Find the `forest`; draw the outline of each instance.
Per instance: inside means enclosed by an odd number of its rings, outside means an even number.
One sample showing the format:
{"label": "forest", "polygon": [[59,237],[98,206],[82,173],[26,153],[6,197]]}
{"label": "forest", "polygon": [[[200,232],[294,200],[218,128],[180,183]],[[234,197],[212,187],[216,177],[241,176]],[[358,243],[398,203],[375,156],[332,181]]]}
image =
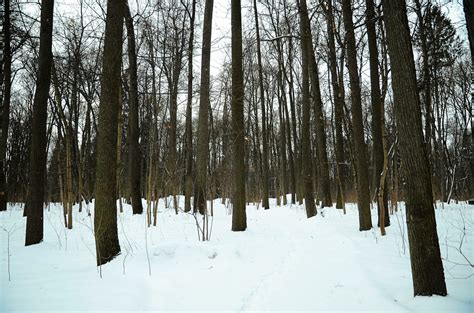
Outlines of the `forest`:
{"label": "forest", "polygon": [[[474,0],[0,0],[0,91],[0,312],[40,310],[44,311],[249,310],[323,311],[372,310],[451,312],[470,312],[474,306]],[[84,291],[88,302],[75,298]]]}

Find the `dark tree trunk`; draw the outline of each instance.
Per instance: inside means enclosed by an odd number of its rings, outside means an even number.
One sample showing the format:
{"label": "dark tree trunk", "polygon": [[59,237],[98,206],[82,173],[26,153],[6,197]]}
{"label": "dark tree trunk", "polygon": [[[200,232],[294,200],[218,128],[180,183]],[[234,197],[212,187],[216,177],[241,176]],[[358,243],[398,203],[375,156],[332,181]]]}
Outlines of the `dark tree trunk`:
{"label": "dark tree trunk", "polygon": [[[378,64],[378,52],[375,23],[376,21],[374,0],[366,0],[366,23],[368,39],[371,89],[372,119],[372,135],[373,139],[372,162],[372,185],[374,197],[378,199],[377,195],[380,188],[380,180],[384,165],[384,150],[382,134],[382,128],[385,127],[383,121],[384,104],[382,100],[380,88]],[[384,207],[384,226],[390,226],[388,210],[387,189],[384,189],[383,196],[383,203],[378,203],[377,207],[378,211],[378,226],[380,226],[381,215],[380,208]]]}
{"label": "dark tree trunk", "polygon": [[0,79],[3,84],[0,84],[0,90],[3,90],[3,98],[0,97],[0,105],[2,106],[0,109],[0,175],[0,211],[6,211],[8,198],[6,186],[6,157],[7,143],[9,128],[10,103],[11,95],[11,35],[10,12],[10,0],[4,0],[3,34],[3,48],[3,58],[2,62],[3,66],[0,65],[0,69],[4,72],[0,74]]}
{"label": "dark tree trunk", "polygon": [[117,153],[118,115],[120,111],[120,100],[121,74],[120,76],[124,9],[125,5],[123,0],[108,0],[103,58],[103,64],[98,124],[97,155],[95,195],[95,212],[94,219],[97,265],[101,265],[110,261],[120,253],[117,224],[116,185],[117,177],[116,173]]}
{"label": "dark tree trunk", "polygon": [[342,6],[344,23],[346,31],[347,49],[347,64],[350,78],[351,96],[351,106],[353,137],[354,154],[355,162],[357,189],[357,198],[359,214],[359,231],[370,230],[372,226],[370,208],[370,200],[369,181],[367,155],[367,148],[364,139],[364,133],[361,102],[361,92],[360,81],[358,72],[356,46],[355,40],[354,29],[352,18],[352,9],[350,0],[342,0]]}
{"label": "dark tree trunk", "polygon": [[47,122],[47,106],[51,77],[52,55],[52,38],[53,16],[54,0],[43,0],[41,10],[40,44],[38,73],[33,107],[33,111],[30,158],[30,172],[28,186],[26,206],[27,210],[26,236],[25,243],[26,246],[39,243],[43,238],[43,206],[45,187],[45,181],[47,154],[46,148],[47,144],[46,124]]}
{"label": "dark tree trunk", "polygon": [[392,72],[392,87],[394,95],[394,107],[399,143],[400,156],[403,163],[402,172],[404,180],[408,235],[414,291],[414,295],[447,295],[436,225],[432,194],[429,162],[423,142],[420,101],[417,91],[415,67],[405,2],[404,0],[383,0],[383,5],[388,47]]}
{"label": "dark tree trunk", "polygon": [[232,38],[231,42],[232,58],[232,102],[231,106],[232,112],[232,126],[233,138],[232,142],[233,150],[233,164],[232,168],[233,178],[233,196],[232,203],[233,207],[232,226],[232,231],[243,231],[247,229],[246,208],[245,173],[245,134],[244,111],[244,89],[242,59],[242,34],[241,11],[241,0],[231,0],[231,28]]}
{"label": "dark tree trunk", "polygon": [[257,48],[258,70],[259,78],[260,100],[261,105],[262,127],[262,145],[263,149],[262,156],[262,205],[265,209],[269,209],[269,188],[268,184],[269,176],[268,153],[268,144],[267,133],[266,116],[265,101],[264,92],[263,75],[260,36],[258,16],[257,5],[256,0],[253,1],[257,44]]}
{"label": "dark tree trunk", "polygon": [[192,88],[193,80],[193,61],[194,39],[194,29],[196,6],[196,0],[192,0],[192,9],[190,17],[190,30],[188,46],[188,82],[186,116],[185,125],[186,129],[185,142],[186,146],[185,153],[186,164],[185,185],[185,205],[184,209],[188,213],[191,209],[191,197],[193,189],[193,160],[192,129],[192,110],[193,86]]}
{"label": "dark tree trunk", "polygon": [[195,209],[199,210],[200,214],[205,214],[206,210],[207,191],[206,187],[207,179],[207,170],[209,147],[208,129],[210,100],[210,61],[211,51],[213,0],[206,0],[205,6],[204,19],[203,39],[201,67],[201,83],[200,98],[199,115],[197,144],[196,165],[196,173],[195,196],[194,200],[195,204]]}
{"label": "dark tree trunk", "polygon": [[301,39],[302,65],[302,119],[301,142],[302,150],[301,154],[302,164],[301,175],[303,184],[305,204],[307,217],[309,218],[317,214],[313,193],[313,182],[311,164],[310,122],[310,100],[309,81],[310,59],[310,53],[311,35],[307,27],[304,26],[309,24],[309,21],[306,0],[300,0],[299,3],[300,27]]}
{"label": "dark tree trunk", "polygon": [[338,84],[337,62],[337,58],[335,44],[335,24],[334,20],[332,0],[331,0],[326,9],[327,22],[329,63],[331,78],[331,82],[333,91],[334,105],[335,137],[336,174],[337,192],[336,208],[342,209],[345,205],[344,192],[345,188],[344,161],[343,130],[342,132],[343,120],[343,114],[344,101],[342,88],[344,87]]}
{"label": "dark tree trunk", "polygon": [[124,14],[127,33],[128,44],[129,72],[130,85],[129,96],[129,130],[129,137],[128,141],[129,147],[129,169],[130,189],[133,214],[143,214],[143,208],[141,198],[141,173],[140,166],[141,162],[139,140],[139,125],[138,90],[137,65],[136,44],[134,31],[133,20],[130,13],[130,9],[127,2],[125,5]]}

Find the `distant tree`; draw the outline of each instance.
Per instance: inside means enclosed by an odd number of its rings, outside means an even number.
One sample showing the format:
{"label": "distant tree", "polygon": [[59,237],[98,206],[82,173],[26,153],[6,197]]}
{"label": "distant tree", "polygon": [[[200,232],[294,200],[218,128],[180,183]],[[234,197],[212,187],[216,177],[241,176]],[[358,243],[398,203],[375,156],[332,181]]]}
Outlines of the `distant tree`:
{"label": "distant tree", "polygon": [[262,129],[262,173],[262,205],[265,209],[269,209],[269,165],[268,144],[267,125],[265,102],[265,93],[263,81],[263,73],[262,60],[261,49],[260,30],[259,25],[257,4],[256,0],[254,0],[253,3],[254,14],[256,34],[257,44],[257,57],[259,80],[260,101],[261,107]]}
{"label": "distant tree", "polygon": [[122,58],[122,44],[124,9],[125,5],[124,0],[108,0],[103,56],[103,63],[98,124],[97,157],[95,193],[96,200],[95,205],[94,224],[97,265],[101,265],[110,261],[120,253],[117,224],[116,186],[117,176],[117,149],[118,115],[120,111],[120,101],[121,77],[120,73]]}
{"label": "distant tree", "polygon": [[232,113],[232,144],[233,162],[232,166],[233,186],[232,204],[233,208],[232,219],[232,231],[245,231],[247,227],[246,208],[245,171],[245,135],[244,112],[244,91],[242,58],[242,33],[241,10],[241,0],[231,0],[231,33],[232,38],[231,42],[232,60],[232,101],[231,105]]}
{"label": "distant tree", "polygon": [[38,73],[33,107],[32,130],[32,138],[30,152],[30,168],[28,184],[27,199],[25,207],[27,216],[25,246],[36,244],[42,241],[43,237],[43,206],[45,195],[45,185],[47,154],[47,132],[46,128],[47,118],[47,106],[51,79],[52,55],[52,38],[53,18],[54,0],[42,0],[41,10],[40,44]]}
{"label": "distant tree", "polygon": [[332,202],[328,160],[327,153],[327,144],[325,128],[325,121],[323,111],[323,104],[321,94],[319,71],[314,49],[309,19],[305,19],[306,23],[305,27],[309,34],[308,48],[309,58],[309,69],[311,81],[311,85],[313,104],[315,119],[316,136],[317,158],[318,162],[317,166],[319,170],[318,172],[322,201],[322,207],[332,207]]}
{"label": "distant tree", "polygon": [[428,151],[434,169],[435,183],[435,195],[445,203],[449,195],[448,188],[451,177],[448,166],[449,162],[446,151],[446,130],[444,118],[447,102],[442,100],[445,91],[445,78],[442,72],[445,68],[452,67],[460,54],[462,45],[455,28],[448,17],[443,13],[439,7],[429,2],[424,5],[417,0],[415,0],[415,11],[419,20],[420,25],[415,34],[415,44],[421,47],[423,59],[422,72],[424,97],[426,110],[426,122],[425,131],[426,135],[425,141],[430,142],[426,145],[431,149],[431,140],[433,143],[434,152]]}
{"label": "distant tree", "polygon": [[402,162],[402,173],[404,181],[408,234],[414,291],[414,295],[430,296],[434,294],[443,296],[447,294],[436,226],[432,195],[429,163],[423,139],[420,102],[417,90],[415,66],[406,10],[405,0],[383,0],[383,5],[388,47],[392,72],[392,86],[394,97],[394,107],[397,131],[399,138],[399,149]]}

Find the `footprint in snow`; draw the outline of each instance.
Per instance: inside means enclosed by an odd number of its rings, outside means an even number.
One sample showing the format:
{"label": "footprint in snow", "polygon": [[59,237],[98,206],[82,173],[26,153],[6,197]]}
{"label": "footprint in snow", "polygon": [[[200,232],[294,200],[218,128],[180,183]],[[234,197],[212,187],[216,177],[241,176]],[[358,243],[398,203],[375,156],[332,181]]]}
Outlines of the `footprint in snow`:
{"label": "footprint in snow", "polygon": [[215,259],[217,256],[218,255],[216,251],[213,251],[212,253],[208,255],[208,258],[211,259]]}

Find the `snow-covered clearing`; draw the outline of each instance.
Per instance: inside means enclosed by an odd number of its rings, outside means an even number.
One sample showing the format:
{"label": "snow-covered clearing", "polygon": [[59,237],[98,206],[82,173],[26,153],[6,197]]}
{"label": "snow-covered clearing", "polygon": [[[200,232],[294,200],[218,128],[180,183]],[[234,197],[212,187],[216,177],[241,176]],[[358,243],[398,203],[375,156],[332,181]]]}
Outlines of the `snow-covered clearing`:
{"label": "snow-covered clearing", "polygon": [[[160,202],[157,227],[146,228],[146,215],[132,216],[130,205],[124,205],[124,213],[119,214],[118,224],[122,254],[99,269],[95,265],[95,248],[92,228],[93,220],[86,212],[78,213],[74,209],[74,229],[68,230],[63,227],[62,206],[50,205],[45,211],[45,235],[42,244],[24,247],[25,220],[20,205],[9,207],[9,211],[0,213],[1,266],[0,275],[0,312],[21,311],[107,311],[182,310],[227,310],[236,311],[259,310],[297,310],[343,312],[349,311],[472,312],[474,307],[474,271],[462,254],[473,264],[474,256],[474,207],[465,204],[447,205],[436,210],[438,228],[449,296],[445,297],[413,297],[413,294],[404,211],[390,217],[392,225],[387,228],[387,236],[381,237],[377,228],[367,232],[359,232],[357,211],[355,205],[347,205],[347,215],[333,208],[326,208],[314,218],[306,220],[304,208],[292,205],[277,207],[273,198],[270,210],[262,210],[253,205],[247,206],[248,231],[237,233],[231,231],[231,215],[218,199],[214,203],[211,242],[198,242],[194,216],[182,213],[175,215],[174,209],[164,209],[164,201]],[[376,210],[372,209],[372,219],[376,226]]]}

